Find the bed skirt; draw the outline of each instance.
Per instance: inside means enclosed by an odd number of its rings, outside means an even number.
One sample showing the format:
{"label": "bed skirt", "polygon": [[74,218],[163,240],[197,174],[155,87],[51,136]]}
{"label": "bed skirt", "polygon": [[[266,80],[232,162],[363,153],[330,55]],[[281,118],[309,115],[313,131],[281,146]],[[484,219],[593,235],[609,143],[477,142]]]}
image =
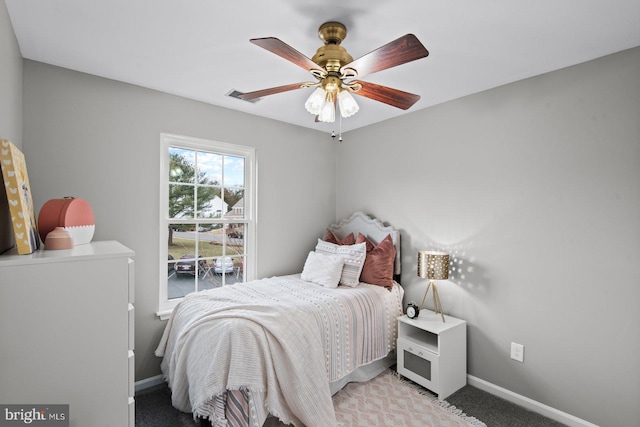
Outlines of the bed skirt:
{"label": "bed skirt", "polygon": [[383,358],[360,367],[355,370],[350,374],[340,379],[330,383],[330,390],[332,395],[334,395],[350,382],[365,382],[371,380],[396,363],[396,352],[392,351],[387,356]]}

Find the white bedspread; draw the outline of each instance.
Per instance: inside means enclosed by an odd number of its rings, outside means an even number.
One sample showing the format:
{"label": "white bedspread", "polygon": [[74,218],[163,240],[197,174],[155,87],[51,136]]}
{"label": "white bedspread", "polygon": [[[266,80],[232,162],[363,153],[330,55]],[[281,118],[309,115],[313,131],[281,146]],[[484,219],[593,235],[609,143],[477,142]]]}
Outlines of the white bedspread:
{"label": "white bedspread", "polygon": [[391,292],[381,287],[363,284],[355,288],[340,287],[331,289],[302,281],[297,274],[234,285],[189,295],[175,308],[155,354],[163,356],[162,369],[172,390],[173,405],[178,409],[208,418],[212,416],[211,403],[213,398],[229,390],[248,388],[257,411],[252,411],[251,425],[261,426],[268,412],[289,424],[324,427],[337,425],[328,384],[350,373],[358,367],[383,357],[395,348],[396,318],[401,314],[402,288],[398,286]]}

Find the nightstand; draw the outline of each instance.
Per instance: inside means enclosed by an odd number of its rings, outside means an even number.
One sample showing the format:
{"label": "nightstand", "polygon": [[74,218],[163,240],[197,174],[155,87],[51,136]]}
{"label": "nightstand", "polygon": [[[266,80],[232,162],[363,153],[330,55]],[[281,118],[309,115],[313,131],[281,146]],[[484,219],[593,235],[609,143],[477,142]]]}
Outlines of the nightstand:
{"label": "nightstand", "polygon": [[418,318],[410,319],[406,315],[398,318],[397,363],[397,373],[419,384],[437,394],[439,400],[443,400],[459,389],[466,385],[466,322],[450,316],[445,316],[445,322],[442,322],[441,316],[425,309],[421,310]]}

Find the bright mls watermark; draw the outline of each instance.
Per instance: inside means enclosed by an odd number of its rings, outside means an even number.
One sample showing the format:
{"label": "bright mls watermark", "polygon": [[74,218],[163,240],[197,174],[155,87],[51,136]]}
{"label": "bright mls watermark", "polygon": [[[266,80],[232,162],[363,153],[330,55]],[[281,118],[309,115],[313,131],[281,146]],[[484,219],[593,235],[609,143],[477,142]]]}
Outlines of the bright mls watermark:
{"label": "bright mls watermark", "polygon": [[0,427],[11,427],[28,425],[39,427],[69,427],[69,404],[39,405],[4,405],[0,404]]}

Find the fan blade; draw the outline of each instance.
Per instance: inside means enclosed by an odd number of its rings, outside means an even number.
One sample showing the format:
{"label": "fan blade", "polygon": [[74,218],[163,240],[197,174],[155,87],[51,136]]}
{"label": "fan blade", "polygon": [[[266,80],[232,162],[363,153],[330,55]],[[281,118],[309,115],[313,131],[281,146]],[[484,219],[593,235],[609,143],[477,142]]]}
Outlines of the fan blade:
{"label": "fan blade", "polygon": [[353,69],[357,71],[357,76],[359,77],[410,62],[428,56],[429,52],[413,34],[407,34],[345,65],[341,69],[341,73],[346,69]]}
{"label": "fan blade", "polygon": [[351,92],[354,94],[366,97],[401,109],[406,110],[415,104],[420,98],[421,96],[388,87],[361,81],[354,81],[353,83],[361,84],[361,89]]}
{"label": "fan blade", "polygon": [[258,98],[265,96],[284,92],[302,88],[309,84],[306,82],[303,82],[276,87],[246,93],[240,94],[237,97],[246,100],[250,100]]}
{"label": "fan blade", "polygon": [[267,50],[299,66],[307,71],[316,70],[323,72],[322,67],[321,67],[310,59],[290,46],[278,39],[273,37],[268,37],[266,38],[262,38],[250,39],[250,42]]}

